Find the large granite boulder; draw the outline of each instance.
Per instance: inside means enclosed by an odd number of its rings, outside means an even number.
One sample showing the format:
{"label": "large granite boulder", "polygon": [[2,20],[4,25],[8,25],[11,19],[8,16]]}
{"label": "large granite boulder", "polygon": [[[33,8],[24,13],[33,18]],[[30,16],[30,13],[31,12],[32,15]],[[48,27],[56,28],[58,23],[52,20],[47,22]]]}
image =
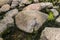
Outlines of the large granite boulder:
{"label": "large granite boulder", "polygon": [[47,19],[48,17],[48,15],[42,12],[41,12],[34,10],[24,10],[26,11],[22,11],[17,14],[15,18],[15,20],[16,24],[19,29],[29,33],[32,33],[33,31],[37,31],[43,24]]}

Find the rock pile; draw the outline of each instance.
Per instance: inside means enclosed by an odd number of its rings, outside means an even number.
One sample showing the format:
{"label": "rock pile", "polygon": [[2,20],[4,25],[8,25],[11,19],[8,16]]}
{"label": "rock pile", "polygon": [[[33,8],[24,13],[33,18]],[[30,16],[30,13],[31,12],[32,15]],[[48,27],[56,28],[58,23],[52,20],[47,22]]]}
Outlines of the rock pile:
{"label": "rock pile", "polygon": [[[4,17],[1,19],[0,20],[0,36],[8,27],[9,29],[9,25],[11,25],[11,28],[13,24],[14,25],[16,24],[16,27],[20,30],[24,31],[22,32],[32,33],[37,31],[41,29],[42,26],[43,28],[44,23],[48,20],[48,16],[51,18],[52,18],[52,14],[53,12],[54,20],[54,21],[58,23],[59,25],[60,23],[60,16],[58,15],[60,15],[58,10],[56,8],[60,9],[59,8],[59,7],[56,6],[55,8],[54,6],[51,2],[40,2],[40,0],[0,0],[0,17]],[[45,27],[45,28],[42,32],[40,38],[40,40],[60,40],[60,28],[54,28],[56,27],[52,28],[53,27],[49,28],[51,27]],[[52,12],[50,16],[49,15],[49,13],[48,12],[44,12],[44,10],[47,11],[45,10],[46,8],[50,10],[47,10]],[[1,37],[0,40],[2,40]],[[43,10],[43,11],[42,12],[42,10]],[[15,27],[15,26],[14,26],[14,27]]]}

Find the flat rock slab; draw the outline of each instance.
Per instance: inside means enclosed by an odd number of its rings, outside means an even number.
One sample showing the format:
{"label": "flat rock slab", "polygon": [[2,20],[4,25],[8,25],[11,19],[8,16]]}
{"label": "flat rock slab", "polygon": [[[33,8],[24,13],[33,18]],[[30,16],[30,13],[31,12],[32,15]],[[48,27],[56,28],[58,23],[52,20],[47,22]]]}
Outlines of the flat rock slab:
{"label": "flat rock slab", "polygon": [[42,32],[40,40],[60,40],[60,28],[54,28],[46,27]]}
{"label": "flat rock slab", "polygon": [[15,19],[16,24],[19,29],[29,33],[32,33],[33,31],[37,31],[43,24],[47,19],[48,17],[48,15],[42,12],[41,12],[34,10],[27,10],[29,11],[26,10],[24,11],[22,11],[17,14],[15,18],[16,20]]}

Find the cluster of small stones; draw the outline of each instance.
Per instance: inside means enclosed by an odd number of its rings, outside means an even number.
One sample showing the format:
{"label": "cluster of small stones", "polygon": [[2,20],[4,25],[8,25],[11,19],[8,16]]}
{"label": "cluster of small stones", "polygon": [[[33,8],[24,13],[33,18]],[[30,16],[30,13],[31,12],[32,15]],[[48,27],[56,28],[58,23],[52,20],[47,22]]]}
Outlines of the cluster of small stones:
{"label": "cluster of small stones", "polygon": [[[41,11],[43,9],[47,7],[47,8],[51,8],[50,11],[52,11],[53,12],[54,17],[57,17],[59,15],[59,12],[56,10],[51,2],[39,2],[39,0],[0,0],[0,17],[1,15],[5,15],[3,16],[3,19],[0,19],[0,35],[4,32],[4,30],[6,30],[7,28],[12,27],[15,23],[18,29],[22,30],[23,31],[28,33],[33,33],[34,31],[37,31],[42,28],[41,27],[43,27],[42,25],[43,25],[47,20],[48,19],[48,14]],[[60,28],[45,27],[45,29],[42,32],[40,37],[40,40],[60,40]],[[57,22],[60,23],[60,16],[55,21]],[[0,38],[0,40],[3,40],[3,38]],[[23,8],[21,9],[21,8]],[[13,17],[15,17],[13,18]],[[32,3],[33,2],[33,3]],[[52,7],[52,8],[51,7]],[[14,19],[15,18],[15,19]]]}

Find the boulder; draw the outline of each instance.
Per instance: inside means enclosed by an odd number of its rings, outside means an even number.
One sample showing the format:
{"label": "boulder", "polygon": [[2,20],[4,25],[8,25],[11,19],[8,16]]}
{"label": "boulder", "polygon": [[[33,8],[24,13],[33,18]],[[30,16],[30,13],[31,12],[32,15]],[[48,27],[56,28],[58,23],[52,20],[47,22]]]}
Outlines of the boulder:
{"label": "boulder", "polygon": [[42,12],[41,12],[34,10],[24,10],[26,11],[22,11],[17,14],[15,18],[15,20],[16,24],[19,29],[29,33],[32,33],[33,31],[37,31],[43,24],[47,19],[48,17],[48,15]]}
{"label": "boulder", "polygon": [[45,3],[41,2],[43,3],[36,3],[29,5],[22,10],[41,10],[46,7],[50,7],[48,8],[53,7],[53,4],[49,2]]}
{"label": "boulder", "polygon": [[40,40],[60,40],[60,28],[56,28],[46,27],[42,32],[40,38]]}

